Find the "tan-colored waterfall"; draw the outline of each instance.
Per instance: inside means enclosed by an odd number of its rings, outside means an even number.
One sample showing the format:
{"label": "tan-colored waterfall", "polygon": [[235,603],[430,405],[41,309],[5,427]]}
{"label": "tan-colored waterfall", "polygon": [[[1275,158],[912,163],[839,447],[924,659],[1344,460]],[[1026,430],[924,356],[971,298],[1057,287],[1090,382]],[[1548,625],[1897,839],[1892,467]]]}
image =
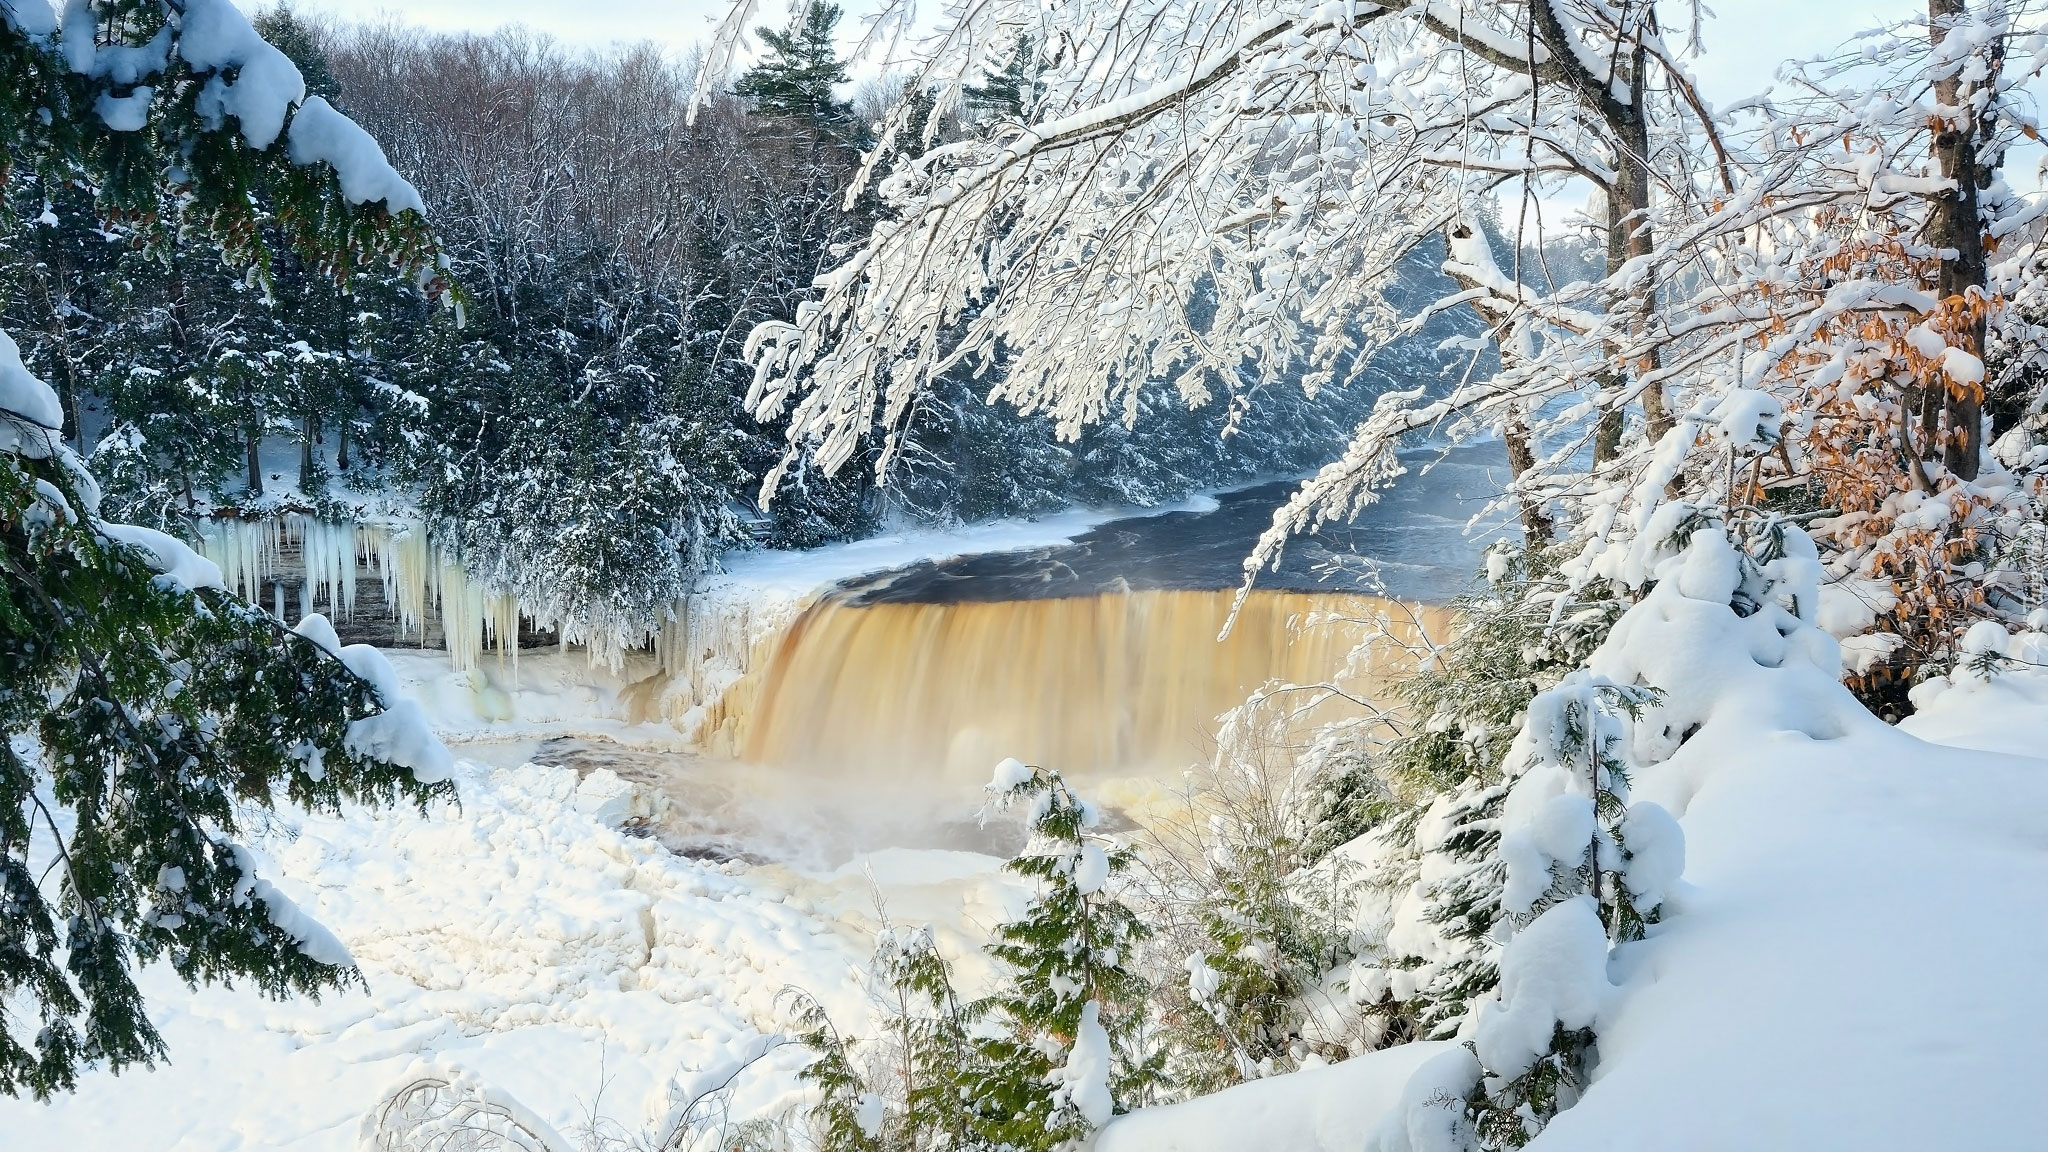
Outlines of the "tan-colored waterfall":
{"label": "tan-colored waterfall", "polygon": [[1392,673],[1412,666],[1419,637],[1438,634],[1443,610],[1350,595],[1253,592],[1226,638],[1218,639],[1233,602],[1232,591],[1148,591],[1088,597],[985,602],[851,604],[828,599],[815,605],[757,651],[746,673],[713,704],[696,736],[704,749],[758,763],[897,776],[983,774],[1001,757],[1013,756],[1073,773],[1170,771],[1203,758],[1218,716],[1269,682],[1334,685],[1367,696]]}

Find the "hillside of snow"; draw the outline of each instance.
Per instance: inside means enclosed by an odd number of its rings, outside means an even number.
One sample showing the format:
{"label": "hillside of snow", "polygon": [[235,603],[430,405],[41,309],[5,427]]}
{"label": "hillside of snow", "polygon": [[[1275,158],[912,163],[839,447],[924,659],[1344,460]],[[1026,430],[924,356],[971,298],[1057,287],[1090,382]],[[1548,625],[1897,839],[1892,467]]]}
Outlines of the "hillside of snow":
{"label": "hillside of snow", "polygon": [[[1991,674],[1965,670],[1915,690],[1921,711],[1899,729],[1874,720],[1829,674],[1832,641],[1763,612],[1740,621],[1721,604],[1687,597],[1670,578],[1624,621],[1591,666],[1619,680],[1671,685],[1672,729],[1637,734],[1652,742],[1685,732],[1685,742],[1634,780],[1634,797],[1662,804],[1682,820],[1686,877],[1645,939],[1615,949],[1596,1013],[1599,1052],[1585,1096],[1561,1113],[1528,1146],[1603,1152],[1772,1148],[1891,1150],[2041,1148],[2039,1124],[2025,1109],[2047,1050],[2048,994],[2037,977],[2048,954],[2039,926],[2048,919],[2048,761],[2015,752],[2048,748],[2048,676],[2038,659],[2048,639],[2037,633],[1971,639],[2016,661]],[[1119,1119],[1100,1136],[1097,1149],[1220,1152],[1257,1146],[1301,1152],[1439,1152],[1469,1058],[1450,1045],[1415,1045],[1447,1060],[1381,1054]],[[1563,1006],[1572,957],[1524,956],[1549,985],[1523,985],[1528,994]]]}

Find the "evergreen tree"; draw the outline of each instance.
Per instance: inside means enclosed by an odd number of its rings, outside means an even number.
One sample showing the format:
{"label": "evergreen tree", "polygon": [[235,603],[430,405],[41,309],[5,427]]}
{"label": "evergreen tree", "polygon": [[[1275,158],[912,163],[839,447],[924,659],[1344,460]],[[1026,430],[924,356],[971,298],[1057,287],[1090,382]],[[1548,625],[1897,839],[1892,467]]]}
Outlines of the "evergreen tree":
{"label": "evergreen tree", "polygon": [[998,766],[990,787],[998,807],[1029,805],[1031,842],[1006,868],[1036,884],[1038,890],[1021,918],[1004,925],[987,951],[1009,970],[1007,987],[975,1005],[975,1014],[991,1023],[996,1035],[983,1041],[974,1091],[979,1132],[986,1145],[997,1148],[1053,1149],[1080,1139],[1141,1098],[1158,1079],[1163,1054],[1144,1052],[1147,983],[1135,968],[1136,950],[1149,931],[1108,886],[1131,866],[1132,853],[1092,832],[1099,814],[1070,790],[1058,773],[1009,760]]}
{"label": "evergreen tree", "polygon": [[[162,957],[188,982],[246,979],[265,994],[315,993],[356,979],[345,952],[261,879],[239,841],[249,815],[282,796],[310,808],[446,796],[446,756],[374,651],[340,648],[315,617],[295,633],[218,589],[214,572],[174,538],[101,518],[97,483],[62,437],[64,414],[56,392],[21,365],[12,339],[0,340],[0,788],[0,1092],[45,1095],[70,1088],[81,1068],[149,1063],[165,1054],[132,977],[137,964]],[[103,215],[133,222],[157,252],[179,234],[209,235],[258,284],[270,283],[273,250],[264,225],[340,279],[369,264],[392,265],[436,288],[433,245],[394,174],[377,200],[348,196],[334,168],[293,164],[284,134],[313,108],[292,109],[288,63],[254,39],[225,35],[229,56],[199,70],[186,59],[165,8],[147,0],[110,0],[70,10],[61,34],[36,4],[0,10],[0,146],[15,169],[91,187]],[[232,118],[196,106],[199,93],[229,82],[251,85]],[[185,0],[184,21],[205,17],[230,34],[241,17],[224,0]],[[130,68],[160,30],[172,47],[142,76]],[[351,179],[387,175],[362,162],[350,167]]]}
{"label": "evergreen tree", "polygon": [[1314,821],[1310,852],[1319,857],[1364,834],[1387,840],[1394,863],[1385,879],[1404,892],[1380,967],[1355,970],[1352,996],[1379,1018],[1388,1039],[1449,1037],[1459,1030],[1474,1003],[1497,986],[1506,871],[1498,852],[1510,750],[1532,699],[1584,663],[1621,610],[1620,601],[1595,595],[1578,602],[1554,571],[1555,557],[1547,552],[1502,543],[1489,550],[1486,586],[1456,602],[1451,641],[1395,690],[1415,720],[1392,739],[1367,750],[1330,778]]}
{"label": "evergreen tree", "polygon": [[800,0],[785,31],[764,27],[755,30],[769,50],[769,56],[743,74],[736,83],[734,93],[748,101],[756,114],[802,124],[825,138],[840,138],[852,128],[852,105],[836,97],[836,89],[848,81],[847,65],[838,58],[833,36],[843,11],[838,4],[815,0]]}

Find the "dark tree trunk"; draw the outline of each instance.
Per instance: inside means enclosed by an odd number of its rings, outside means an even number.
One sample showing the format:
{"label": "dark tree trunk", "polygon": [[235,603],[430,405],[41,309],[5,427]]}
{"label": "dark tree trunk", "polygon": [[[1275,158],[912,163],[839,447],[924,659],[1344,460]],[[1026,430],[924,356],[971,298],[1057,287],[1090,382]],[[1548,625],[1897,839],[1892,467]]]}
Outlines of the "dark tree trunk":
{"label": "dark tree trunk", "polygon": [[260,456],[260,448],[262,436],[260,422],[251,422],[245,430],[246,464],[248,494],[251,498],[263,496],[263,477]]}
{"label": "dark tree trunk", "polygon": [[[1956,307],[1984,294],[1987,281],[1987,261],[1980,208],[1980,192],[1993,173],[1980,162],[1980,124],[1975,113],[1963,106],[1981,85],[1951,75],[1935,82],[1935,97],[1954,117],[1937,122],[1930,148],[1943,176],[1954,182],[1954,188],[1934,197],[1927,229],[1929,243],[1942,250],[1936,291],[1943,302]],[[1940,405],[1946,428],[1939,444],[1943,467],[1963,480],[1976,479],[1982,452],[1983,390],[1981,384],[1950,383]],[[1967,0],[1928,0],[1931,42],[1940,45],[1951,22],[1967,14]],[[1980,359],[1986,346],[1982,315],[1975,312],[1964,329],[1948,335]]]}
{"label": "dark tree trunk", "polygon": [[[1574,91],[1580,104],[1603,121],[1614,142],[1614,183],[1605,189],[1607,237],[1606,270],[1611,277],[1631,259],[1651,253],[1655,239],[1649,221],[1651,186],[1647,115],[1643,100],[1649,69],[1648,53],[1639,40],[1629,51],[1627,60],[1616,64],[1628,76],[1629,103],[1617,99],[1611,87],[1585,66],[1573,37],[1551,6],[1556,0],[1542,0],[1531,5],[1536,32],[1552,59],[1545,68]],[[1597,465],[1619,455],[1625,420],[1621,398],[1631,379],[1631,366],[1624,362],[1624,348],[1609,344],[1609,366],[1599,379],[1604,403],[1609,404],[1595,429],[1594,458]],[[1660,387],[1650,387],[1640,393],[1649,439],[1659,439],[1674,426]],[[1647,277],[1632,289],[1629,298],[1610,301],[1610,307],[1631,313],[1642,323],[1655,313],[1659,286]],[[1654,8],[1641,16],[1643,32],[1655,33]],[[1653,354],[1634,371],[1655,370],[1657,360]]]}
{"label": "dark tree trunk", "polygon": [[323,433],[318,412],[309,412],[303,417],[299,474],[299,485],[302,491],[310,490],[319,469],[319,456]]}

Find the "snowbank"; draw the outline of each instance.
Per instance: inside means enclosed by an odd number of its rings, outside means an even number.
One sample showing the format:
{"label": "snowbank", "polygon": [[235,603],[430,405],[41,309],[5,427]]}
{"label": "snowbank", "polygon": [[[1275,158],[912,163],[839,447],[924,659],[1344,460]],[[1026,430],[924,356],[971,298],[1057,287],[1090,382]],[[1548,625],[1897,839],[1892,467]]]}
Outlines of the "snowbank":
{"label": "snowbank", "polygon": [[[1666,591],[1684,579],[1666,581],[1618,627],[1593,667],[1619,679],[1633,675],[1672,691],[1644,739],[1653,749],[1686,738],[1667,758],[1638,774],[1635,794],[1680,816],[1687,848],[1686,875],[1646,940],[1619,949],[1610,971],[1622,993],[1601,1021],[1598,1068],[1582,1102],[1559,1115],[1531,1148],[1701,1150],[1758,1147],[1887,1149],[2039,1147],[2036,1122],[2002,1101],[2030,1098],[2047,1048],[2048,990],[2038,978],[2048,906],[2048,763],[1929,743],[1872,719],[1832,678],[1826,638],[1772,606],[1739,621],[1726,608]],[[1998,729],[2048,748],[2048,708],[2007,709],[2009,687],[1977,683],[1949,690],[1917,730],[1977,743]]]}
{"label": "snowbank", "polygon": [[[319,921],[361,966],[369,990],[275,1004],[246,989],[187,990],[161,965],[145,971],[142,985],[171,1056],[158,1070],[83,1076],[79,1091],[48,1104],[0,1098],[0,1128],[8,1148],[355,1150],[362,1118],[423,1067],[460,1070],[571,1138],[594,1117],[636,1134],[658,1123],[693,1073],[754,1054],[784,1024],[778,998],[787,986],[804,987],[862,1033],[869,1005],[854,969],[870,956],[878,898],[901,923],[932,922],[944,954],[963,957],[970,982],[987,978],[972,952],[984,926],[1005,916],[1024,898],[993,859],[960,853],[895,853],[824,875],[771,866],[749,869],[681,858],[602,822],[613,782],[545,766],[492,770],[461,763],[455,773],[462,801],[423,818],[401,811],[352,811],[339,818],[290,816],[254,856],[277,896]],[[778,1048],[735,1081],[734,1116],[771,1113],[795,1101],[801,1049]]]}
{"label": "snowbank", "polygon": [[[1558,1118],[1533,1147],[1607,1149],[1653,1146],[1670,1152],[1751,1147],[1891,1149],[2039,1147],[2035,1121],[2000,1101],[2031,1098],[2047,1048],[2048,991],[2039,979],[2042,925],[2048,916],[2048,764],[1935,746],[1874,723],[1830,742],[1794,731],[1747,728],[1679,755],[1715,764],[1685,810],[1689,889],[1674,898],[1675,915],[1627,953],[1622,976],[1632,990],[1603,1028],[1600,1071],[1584,1101]],[[2048,747],[2048,728],[2036,728],[2035,746]]]}
{"label": "snowbank", "polygon": [[1364,1134],[1395,1108],[1413,1071],[1453,1045],[1437,1042],[1420,1042],[1372,1053],[1334,1065],[1300,1071],[1250,1083],[1178,1104],[1138,1110],[1114,1120],[1095,1138],[1093,1152],[1357,1152]]}

